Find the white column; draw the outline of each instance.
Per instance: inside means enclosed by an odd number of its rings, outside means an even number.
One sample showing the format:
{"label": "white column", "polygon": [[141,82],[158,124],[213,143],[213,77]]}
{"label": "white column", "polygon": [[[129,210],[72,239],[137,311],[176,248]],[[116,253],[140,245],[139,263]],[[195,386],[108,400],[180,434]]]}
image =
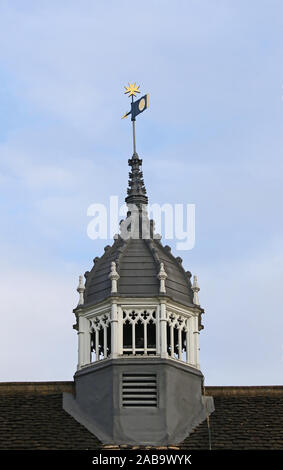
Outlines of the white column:
{"label": "white column", "polygon": [[135,333],[136,333],[135,329],[136,323],[134,322],[130,325],[132,325],[132,354],[135,355],[136,351],[135,352],[136,344],[136,337]]}
{"label": "white column", "polygon": [[79,316],[79,320],[78,341],[78,369],[79,369],[83,366],[90,363],[91,361],[90,339],[89,322],[85,317],[81,316]]}
{"label": "white column", "polygon": [[103,331],[103,335],[104,349],[103,354],[104,352],[104,359],[107,358],[107,331],[108,327],[104,326]]}
{"label": "white column", "polygon": [[99,330],[96,329],[95,332],[95,351],[96,361],[99,361],[100,357],[99,359]]}
{"label": "white column", "polygon": [[195,317],[191,316],[190,317],[188,320],[188,335],[187,335],[189,340],[188,349],[189,347],[188,356],[188,362],[193,365],[195,364],[195,353],[194,334],[194,318]]}
{"label": "white column", "polygon": [[190,347],[190,341],[189,324],[189,319],[187,319],[186,322],[186,362],[189,363],[190,361],[190,353],[189,355]]}
{"label": "white column", "polygon": [[199,338],[198,319],[198,315],[195,315],[194,318],[194,343],[195,359],[194,363],[197,368],[200,368],[199,359]]}
{"label": "white column", "polygon": [[180,327],[178,330],[178,359],[181,360],[182,360],[182,331]]}
{"label": "white column", "polygon": [[117,358],[119,353],[118,338],[118,312],[117,303],[113,301],[111,308],[111,357],[113,358]]}
{"label": "white column", "polygon": [[168,357],[167,348],[167,331],[166,310],[166,303],[165,301],[161,301],[160,308],[160,354],[162,358],[166,358]]}
{"label": "white column", "polygon": [[118,351],[118,355],[122,355],[123,353],[123,310],[121,306],[118,306],[117,311],[118,309],[118,336],[117,343]]}
{"label": "white column", "polygon": [[174,328],[172,324],[170,326],[170,347],[171,349],[170,354],[173,359],[174,357],[175,346],[174,341]]}
{"label": "white column", "polygon": [[156,354],[159,355],[160,355],[160,346],[161,348],[160,339],[160,306],[158,306],[156,310]]}

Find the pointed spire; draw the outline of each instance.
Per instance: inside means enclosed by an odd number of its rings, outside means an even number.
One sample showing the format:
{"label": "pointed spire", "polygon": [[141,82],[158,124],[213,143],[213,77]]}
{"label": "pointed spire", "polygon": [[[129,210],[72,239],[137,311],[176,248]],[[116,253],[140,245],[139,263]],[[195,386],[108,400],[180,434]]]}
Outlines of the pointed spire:
{"label": "pointed spire", "polygon": [[142,204],[143,205],[148,205],[148,198],[146,195],[146,189],[144,183],[143,177],[143,173],[141,169],[142,161],[139,157],[137,153],[134,153],[131,159],[128,160],[128,163],[131,168],[129,175],[129,187],[127,191],[128,195],[125,200],[128,205],[133,204],[140,208]]}
{"label": "pointed spire", "polygon": [[193,282],[192,289],[194,293],[193,302],[196,305],[200,305],[198,296],[198,292],[200,291],[199,285],[198,287],[197,277],[195,274],[193,277]]}
{"label": "pointed spire", "polygon": [[79,306],[84,304],[84,296],[85,286],[83,281],[83,277],[81,274],[79,277],[79,284],[77,288],[77,291],[79,294],[80,295],[78,305]]}

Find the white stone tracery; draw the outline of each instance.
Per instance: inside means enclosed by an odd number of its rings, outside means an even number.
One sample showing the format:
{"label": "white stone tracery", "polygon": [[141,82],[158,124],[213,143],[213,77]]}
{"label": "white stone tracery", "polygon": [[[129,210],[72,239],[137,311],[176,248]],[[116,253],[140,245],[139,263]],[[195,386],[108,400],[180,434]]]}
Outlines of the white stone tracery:
{"label": "white stone tracery", "polygon": [[[188,337],[184,342],[183,337],[183,333],[187,337],[188,327],[188,318],[178,314],[168,311],[166,317],[168,328],[170,333],[167,339],[168,354],[170,350],[170,356],[173,358],[178,358],[179,360],[183,360],[183,348],[186,353],[187,346],[189,342],[187,341]],[[177,340],[176,342],[175,335],[175,330],[177,330]],[[176,357],[175,350],[177,346],[178,352]]]}
{"label": "white stone tracery", "polygon": [[[117,295],[117,282],[120,277],[116,269],[116,263],[112,261],[109,277],[111,281],[111,291],[112,297],[109,303],[91,310],[84,310],[84,294],[85,288],[81,275],[77,290],[80,295],[77,317],[78,343],[78,369],[102,359],[141,355],[145,357],[155,355],[165,359],[169,358],[184,362],[199,369],[199,320],[200,310],[195,308],[199,306],[197,277],[194,276],[192,289],[194,293],[194,309],[192,309],[169,302],[165,298],[144,300],[138,299],[131,299],[123,300]],[[160,263],[160,270],[157,276],[160,281],[160,294],[166,294],[165,284],[167,276],[163,263]]]}
{"label": "white stone tracery", "polygon": [[139,300],[136,304],[132,301],[129,305],[121,299],[113,298],[107,306],[83,313],[83,308],[78,315],[79,357],[78,369],[89,364],[103,359],[136,356],[150,357],[154,355],[163,358],[170,358],[174,360],[185,362],[194,367],[199,368],[199,345],[198,312],[174,306],[162,299],[155,305],[150,303],[142,305]]}
{"label": "white stone tracery", "polygon": [[[110,313],[102,313],[104,314],[97,315],[90,319],[90,332],[92,336],[93,345],[92,348],[95,355],[95,361],[109,357],[111,349],[111,342],[108,342],[108,329],[110,325]],[[101,336],[101,332],[102,334],[102,339]]]}
{"label": "white stone tracery", "polygon": [[[131,355],[142,354],[146,355],[149,354],[156,354],[156,347],[157,343],[156,332],[156,309],[123,309],[123,354],[133,354]],[[155,347],[151,347],[148,343],[148,325],[155,325],[155,342],[154,340]],[[131,346],[125,346],[126,325],[131,325]],[[143,336],[137,337],[136,333],[137,325],[140,323],[143,327]]]}

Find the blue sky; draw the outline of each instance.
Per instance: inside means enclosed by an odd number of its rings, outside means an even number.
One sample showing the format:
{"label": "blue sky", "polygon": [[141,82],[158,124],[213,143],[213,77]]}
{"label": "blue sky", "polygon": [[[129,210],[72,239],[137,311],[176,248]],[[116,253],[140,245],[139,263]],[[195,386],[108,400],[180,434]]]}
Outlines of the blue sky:
{"label": "blue sky", "polygon": [[207,385],[250,385],[281,384],[283,363],[282,310],[283,237],[282,208],[283,166],[282,162],[283,92],[283,5],[281,1],[152,0],[134,4],[124,1],[3,1],[0,5],[0,117],[0,189],[1,193],[0,282],[2,304],[0,350],[0,372],[2,381],[49,380],[71,380],[77,361],[77,337],[71,326],[75,321],[72,311],[78,300],[77,291],[78,275],[89,269],[95,256],[100,256],[107,241],[92,241],[87,236],[87,207],[94,202],[108,204],[110,195],[118,195],[122,205],[126,192],[128,174],[127,161],[132,151],[130,123],[120,118],[129,107],[129,100],[123,93],[123,86],[132,80],[140,84],[142,92],[150,94],[150,109],[139,118],[137,124],[137,150],[143,161],[144,176],[150,203],[196,203],[196,244],[194,250],[175,253],[183,258],[185,267],[199,276],[201,303],[206,312],[200,339],[201,366]]}

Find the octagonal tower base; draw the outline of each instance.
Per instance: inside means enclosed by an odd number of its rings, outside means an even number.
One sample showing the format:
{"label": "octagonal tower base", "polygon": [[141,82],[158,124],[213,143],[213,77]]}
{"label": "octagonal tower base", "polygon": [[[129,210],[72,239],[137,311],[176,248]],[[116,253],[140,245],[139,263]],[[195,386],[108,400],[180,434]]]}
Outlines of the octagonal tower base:
{"label": "octagonal tower base", "polygon": [[63,403],[64,409],[104,443],[111,444],[146,445],[167,445],[179,443],[188,436],[195,427],[206,419],[207,415],[214,411],[213,398],[202,396],[203,375],[199,370],[171,359],[163,359],[159,357],[143,358],[132,358],[110,359],[98,362],[79,370],[75,375],[75,396],[65,393]]}

